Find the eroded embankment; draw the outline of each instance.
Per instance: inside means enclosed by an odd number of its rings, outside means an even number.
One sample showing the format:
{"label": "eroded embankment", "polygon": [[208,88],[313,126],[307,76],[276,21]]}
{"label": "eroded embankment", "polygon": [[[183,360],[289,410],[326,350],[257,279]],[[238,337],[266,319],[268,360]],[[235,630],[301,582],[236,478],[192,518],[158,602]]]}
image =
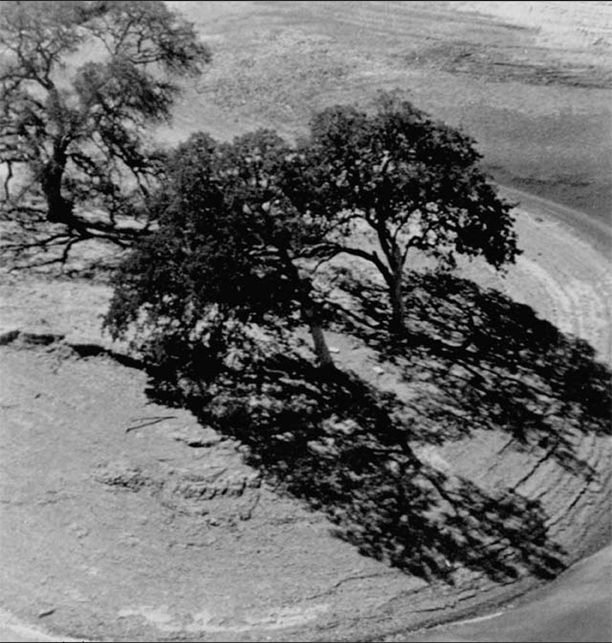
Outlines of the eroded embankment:
{"label": "eroded embankment", "polygon": [[[368,540],[335,537],[325,503],[317,510],[271,486],[264,469],[245,465],[241,443],[199,424],[190,412],[153,403],[148,397],[145,373],[96,347],[101,339],[74,340],[79,330],[72,328],[64,340],[54,335],[75,322],[68,308],[84,285],[73,282],[48,293],[64,302],[59,310],[46,305],[47,334],[27,331],[40,323],[41,310],[30,309],[27,319],[23,317],[23,297],[44,290],[45,284],[24,281],[11,290],[5,282],[3,328],[22,330],[3,337],[0,413],[3,468],[0,480],[2,510],[1,571],[0,605],[28,621],[37,621],[53,631],[90,639],[270,639],[375,638],[472,613],[515,596],[543,581],[533,571],[544,562],[568,564],[602,544],[608,536],[610,488],[608,427],[568,416],[562,451],[555,453],[552,442],[522,443],[504,431],[487,429],[480,414],[466,434],[444,437],[447,415],[436,440],[412,439],[412,447],[423,464],[411,487],[417,523],[443,526],[451,538],[467,537],[464,559],[457,547],[455,585],[392,568],[357,550]],[[585,241],[551,221],[524,216],[519,227],[525,254],[504,281],[474,265],[464,272],[528,304],[564,331],[575,331],[599,351],[585,363],[608,355],[610,311],[606,289],[607,262]],[[402,383],[402,362],[383,362],[371,345],[332,334],[340,365],[358,371],[363,392],[375,387],[398,392],[404,385],[416,395],[428,383],[423,369],[434,355],[443,369],[445,356],[424,347],[418,378]],[[501,565],[507,559],[518,571],[518,578],[493,574],[471,556],[471,538],[476,538]],[[413,545],[425,564],[447,545],[433,541]],[[377,498],[371,496],[357,506],[351,497],[338,507],[350,516]],[[510,516],[499,512],[499,494],[511,495]],[[318,399],[328,400],[353,389],[334,388]],[[337,442],[348,446],[336,456],[347,464],[349,440]],[[435,483],[447,494],[446,503],[436,500]],[[372,440],[368,426],[354,435]],[[367,394],[357,406],[367,417]],[[285,453],[288,462],[300,462],[290,450]],[[530,418],[510,418],[513,427]],[[561,417],[550,426],[562,429]]]}

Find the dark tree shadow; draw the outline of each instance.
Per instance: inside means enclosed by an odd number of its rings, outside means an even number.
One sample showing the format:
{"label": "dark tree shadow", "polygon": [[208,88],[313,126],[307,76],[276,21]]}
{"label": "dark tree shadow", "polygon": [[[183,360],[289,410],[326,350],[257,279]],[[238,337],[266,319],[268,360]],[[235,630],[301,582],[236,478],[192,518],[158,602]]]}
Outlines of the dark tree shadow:
{"label": "dark tree shadow", "polygon": [[[403,412],[403,405],[395,396],[382,394],[350,372],[323,375],[309,363],[296,357],[272,356],[248,373],[225,373],[224,381],[182,400],[205,423],[249,446],[247,461],[261,470],[266,478],[283,491],[303,500],[312,508],[324,511],[335,525],[336,535],[358,547],[360,552],[430,581],[437,579],[452,583],[457,569],[471,568],[499,581],[514,579],[526,572],[550,579],[564,568],[565,551],[547,536],[546,515],[540,503],[506,488],[493,495],[462,478],[447,475],[419,461],[409,445],[419,429]],[[162,388],[167,402],[168,387]]]}
{"label": "dark tree shadow", "polygon": [[[323,373],[287,348],[282,354],[260,356],[233,368],[181,353],[180,345],[174,346],[169,364],[152,371],[150,395],[161,401],[190,408],[202,422],[248,446],[247,460],[280,490],[329,515],[336,534],[364,553],[422,578],[453,583],[458,570],[471,569],[503,583],[526,573],[551,579],[565,567],[566,553],[550,536],[545,523],[549,517],[540,502],[523,496],[513,487],[492,492],[458,476],[445,473],[418,459],[411,445],[426,443],[437,444],[466,436],[475,428],[506,431],[520,447],[540,446],[565,467],[587,477],[595,474],[577,457],[569,434],[574,430],[609,434],[609,370],[593,361],[593,350],[584,342],[563,336],[551,325],[538,319],[530,308],[513,303],[498,293],[482,291],[472,283],[441,275],[413,276],[408,297],[410,331],[400,340],[390,338],[384,330],[388,317],[383,298],[368,290],[344,284],[352,293],[359,323],[336,316],[336,325],[368,342],[385,359],[400,365],[406,382],[422,386],[421,394],[407,401],[394,393],[384,392],[350,372]],[[192,365],[182,372],[181,362]]]}
{"label": "dark tree shadow", "polygon": [[375,285],[356,284],[347,278],[341,280],[342,286],[352,297],[353,316],[336,315],[335,320],[342,330],[358,336],[377,351],[381,362],[390,361],[401,368],[405,382],[412,385],[411,407],[421,426],[416,440],[434,444],[464,437],[476,429],[504,430],[511,438],[514,449],[539,447],[572,473],[589,478],[595,473],[588,463],[579,458],[575,450],[576,437],[584,434],[611,435],[612,375],[608,367],[595,359],[595,351],[586,341],[562,333],[550,323],[539,318],[529,306],[514,302],[497,291],[482,289],[473,282],[443,273],[411,273],[407,281],[406,292],[407,323],[405,336],[399,338],[390,336],[386,329],[389,315],[385,292]]}

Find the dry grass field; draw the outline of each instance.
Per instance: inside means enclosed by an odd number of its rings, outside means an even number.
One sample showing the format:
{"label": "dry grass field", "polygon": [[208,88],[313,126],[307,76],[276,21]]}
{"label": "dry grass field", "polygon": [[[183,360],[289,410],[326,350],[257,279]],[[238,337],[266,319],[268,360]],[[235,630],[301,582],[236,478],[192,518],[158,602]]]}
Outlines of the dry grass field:
{"label": "dry grass field", "polygon": [[224,138],[257,127],[273,127],[289,137],[303,132],[313,109],[344,102],[367,105],[380,89],[400,89],[413,103],[452,125],[460,126],[477,140],[489,170],[501,182],[557,201],[606,219],[610,214],[612,56],[610,5],[605,3],[536,3],[553,6],[520,13],[505,5],[531,5],[535,3],[477,3],[480,14],[467,2],[380,2],[270,2],[174,3],[197,24],[214,48],[215,65],[195,86],[188,88],[168,137],[174,139],[201,128]]}
{"label": "dry grass field", "polygon": [[[516,404],[513,427],[527,426],[543,398],[529,380],[517,381],[511,369],[479,373],[485,396],[459,383],[465,372],[428,345],[390,360],[360,337],[329,333],[339,365],[360,377],[363,391],[381,389],[412,409],[418,428],[409,438],[425,469],[412,491],[439,479],[457,498],[456,513],[442,502],[414,512],[460,539],[451,529],[461,512],[464,531],[488,547],[500,538],[499,560],[516,562],[519,575],[500,577],[471,561],[459,545],[449,555],[461,571],[454,586],[379,562],[356,536],[340,538],[324,501],[315,506],[294,493],[282,493],[251,457],[258,447],[201,426],[192,412],[166,406],[148,396],[148,377],[99,328],[111,292],[102,273],[76,277],[48,272],[8,272],[3,266],[0,283],[0,635],[39,640],[319,640],[401,640],[418,628],[503,609],[513,600],[554,602],[539,563],[570,565],[610,542],[610,428],[604,417],[583,416],[554,388],[552,412],[524,441],[497,428],[487,405],[501,391],[517,401],[526,391],[530,404]],[[611,357],[610,241],[612,64],[612,2],[238,2],[169,2],[192,20],[213,50],[214,62],[202,78],[185,88],[172,123],[150,134],[170,144],[200,129],[222,138],[268,126],[291,138],[304,133],[312,110],[340,102],[367,106],[381,89],[398,89],[418,106],[474,136],[488,169],[518,205],[517,228],[523,254],[504,276],[477,262],[461,264],[456,275],[502,293],[490,313],[499,322],[487,345],[492,363],[519,334],[526,343],[519,371],[533,378],[544,372],[554,384],[563,351],[584,380],[609,368]],[[534,615],[508,610],[509,627],[520,641],[536,634],[517,626]],[[452,635],[487,641],[496,631],[468,627]],[[599,575],[592,585],[599,610],[606,578]],[[354,395],[355,407],[367,415],[367,397]],[[510,498],[511,516],[504,518],[497,501]],[[600,622],[584,636],[610,635]],[[549,428],[563,438],[551,451]],[[469,308],[473,294],[460,301],[459,316]],[[434,313],[448,314],[442,298]],[[467,413],[467,423],[455,422],[457,413]]]}

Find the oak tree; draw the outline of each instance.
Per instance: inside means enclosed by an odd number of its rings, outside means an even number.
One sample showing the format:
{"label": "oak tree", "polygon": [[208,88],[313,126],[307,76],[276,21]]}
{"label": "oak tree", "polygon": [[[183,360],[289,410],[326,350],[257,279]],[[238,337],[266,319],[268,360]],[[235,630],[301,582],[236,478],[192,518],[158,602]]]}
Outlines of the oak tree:
{"label": "oak tree", "polygon": [[323,304],[311,279],[312,250],[326,237],[327,221],[302,215],[281,190],[286,163],[295,152],[273,131],[261,130],[237,138],[231,143],[219,144],[206,134],[194,135],[177,149],[169,160],[167,181],[157,195],[158,229],[137,245],[120,267],[114,281],[115,289],[107,324],[118,337],[144,313],[146,326],[156,334],[183,333],[183,346],[192,346],[198,328],[205,333],[210,348],[212,320],[220,320],[218,339],[220,349],[223,322],[253,323],[272,330],[303,323],[309,328],[318,362],[322,367],[333,368],[333,362],[323,334]]}
{"label": "oak tree", "polygon": [[4,182],[1,215],[33,232],[45,223],[61,224],[39,242],[43,246],[58,245],[67,251],[73,243],[93,236],[129,245],[148,220],[147,196],[161,167],[159,158],[146,147],[146,126],[168,119],[179,88],[178,76],[199,73],[211,57],[209,49],[199,41],[193,27],[160,1],[105,2],[99,1],[20,2],[7,0],[0,9],[0,163]]}
{"label": "oak tree", "polygon": [[[388,290],[392,311],[392,329],[402,331],[405,322],[404,273],[411,250],[420,251],[437,259],[442,267],[455,266],[456,255],[481,256],[496,269],[513,262],[518,253],[511,204],[499,197],[494,186],[478,164],[481,158],[472,139],[453,128],[432,119],[424,112],[390,94],[383,94],[376,112],[368,113],[351,106],[335,106],[320,112],[312,119],[310,137],[302,145],[302,205],[304,211],[336,220],[340,233],[330,245],[330,254],[342,252],[368,260],[380,272]],[[372,246],[352,243],[348,231],[355,228],[355,222],[373,233],[375,241]]]}

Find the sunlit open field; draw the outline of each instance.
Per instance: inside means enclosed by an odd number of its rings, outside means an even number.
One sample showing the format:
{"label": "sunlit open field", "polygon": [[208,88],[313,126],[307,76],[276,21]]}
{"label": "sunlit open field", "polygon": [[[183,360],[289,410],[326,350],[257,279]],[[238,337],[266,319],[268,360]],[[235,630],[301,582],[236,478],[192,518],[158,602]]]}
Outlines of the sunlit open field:
{"label": "sunlit open field", "polygon": [[[564,403],[562,386],[555,390],[550,413],[523,442],[499,428],[491,400],[501,391],[518,400],[511,422],[529,427],[531,406],[547,398],[505,369],[501,378],[482,369],[467,387],[452,361],[432,348],[388,362],[358,338],[330,330],[328,339],[340,368],[356,373],[366,385],[399,397],[416,416],[415,431],[407,438],[427,470],[448,484],[476,537],[489,544],[500,534],[501,556],[518,557],[519,576],[502,579],[470,563],[470,548],[455,547],[459,583],[453,586],[388,566],[360,544],[358,535],[338,537],[337,525],[323,509],[276,487],[245,456],[249,446],[199,423],[195,413],[151,399],[148,376],[100,327],[112,293],[105,274],[92,271],[73,278],[51,272],[8,272],[2,264],[0,286],[0,640],[278,640],[421,640],[415,629],[464,618],[508,611],[501,619],[430,631],[423,640],[523,640],[569,633],[609,641],[604,602],[609,574],[600,556],[554,580],[536,570],[539,559],[570,565],[610,543],[609,427],[603,417],[585,418]],[[500,293],[499,335],[482,333],[483,352],[503,360],[506,343],[534,338],[520,371],[534,375],[538,368],[556,382],[555,337],[581,376],[606,372],[612,358],[610,224],[612,189],[612,2],[310,2],[168,2],[194,22],[214,57],[202,78],[186,82],[172,121],[149,132],[152,139],[171,145],[200,130],[224,139],[264,126],[292,140],[306,132],[313,111],[340,102],[369,107],[379,91],[395,89],[432,115],[464,130],[476,140],[486,168],[518,205],[516,226],[522,254],[506,274],[497,273],[480,262],[460,262],[458,275]],[[425,504],[414,509],[416,519],[454,529],[452,508]],[[441,421],[427,394],[447,384],[448,415]],[[505,495],[519,508],[508,518],[492,499]],[[452,436],[453,413],[468,417],[464,431]],[[567,439],[555,452],[552,428],[559,428]],[[101,250],[83,243],[83,255]]]}
{"label": "sunlit open field", "polygon": [[611,12],[609,3],[579,2],[560,10],[561,3],[378,2],[273,2],[173,3],[196,23],[213,48],[215,63],[195,87],[189,87],[178,109],[170,138],[181,137],[200,128],[225,138],[256,127],[271,127],[288,136],[303,133],[313,110],[335,103],[368,104],[380,89],[400,89],[413,103],[452,125],[460,126],[477,140],[488,170],[501,182],[538,194],[606,219],[610,214],[612,74]]}

